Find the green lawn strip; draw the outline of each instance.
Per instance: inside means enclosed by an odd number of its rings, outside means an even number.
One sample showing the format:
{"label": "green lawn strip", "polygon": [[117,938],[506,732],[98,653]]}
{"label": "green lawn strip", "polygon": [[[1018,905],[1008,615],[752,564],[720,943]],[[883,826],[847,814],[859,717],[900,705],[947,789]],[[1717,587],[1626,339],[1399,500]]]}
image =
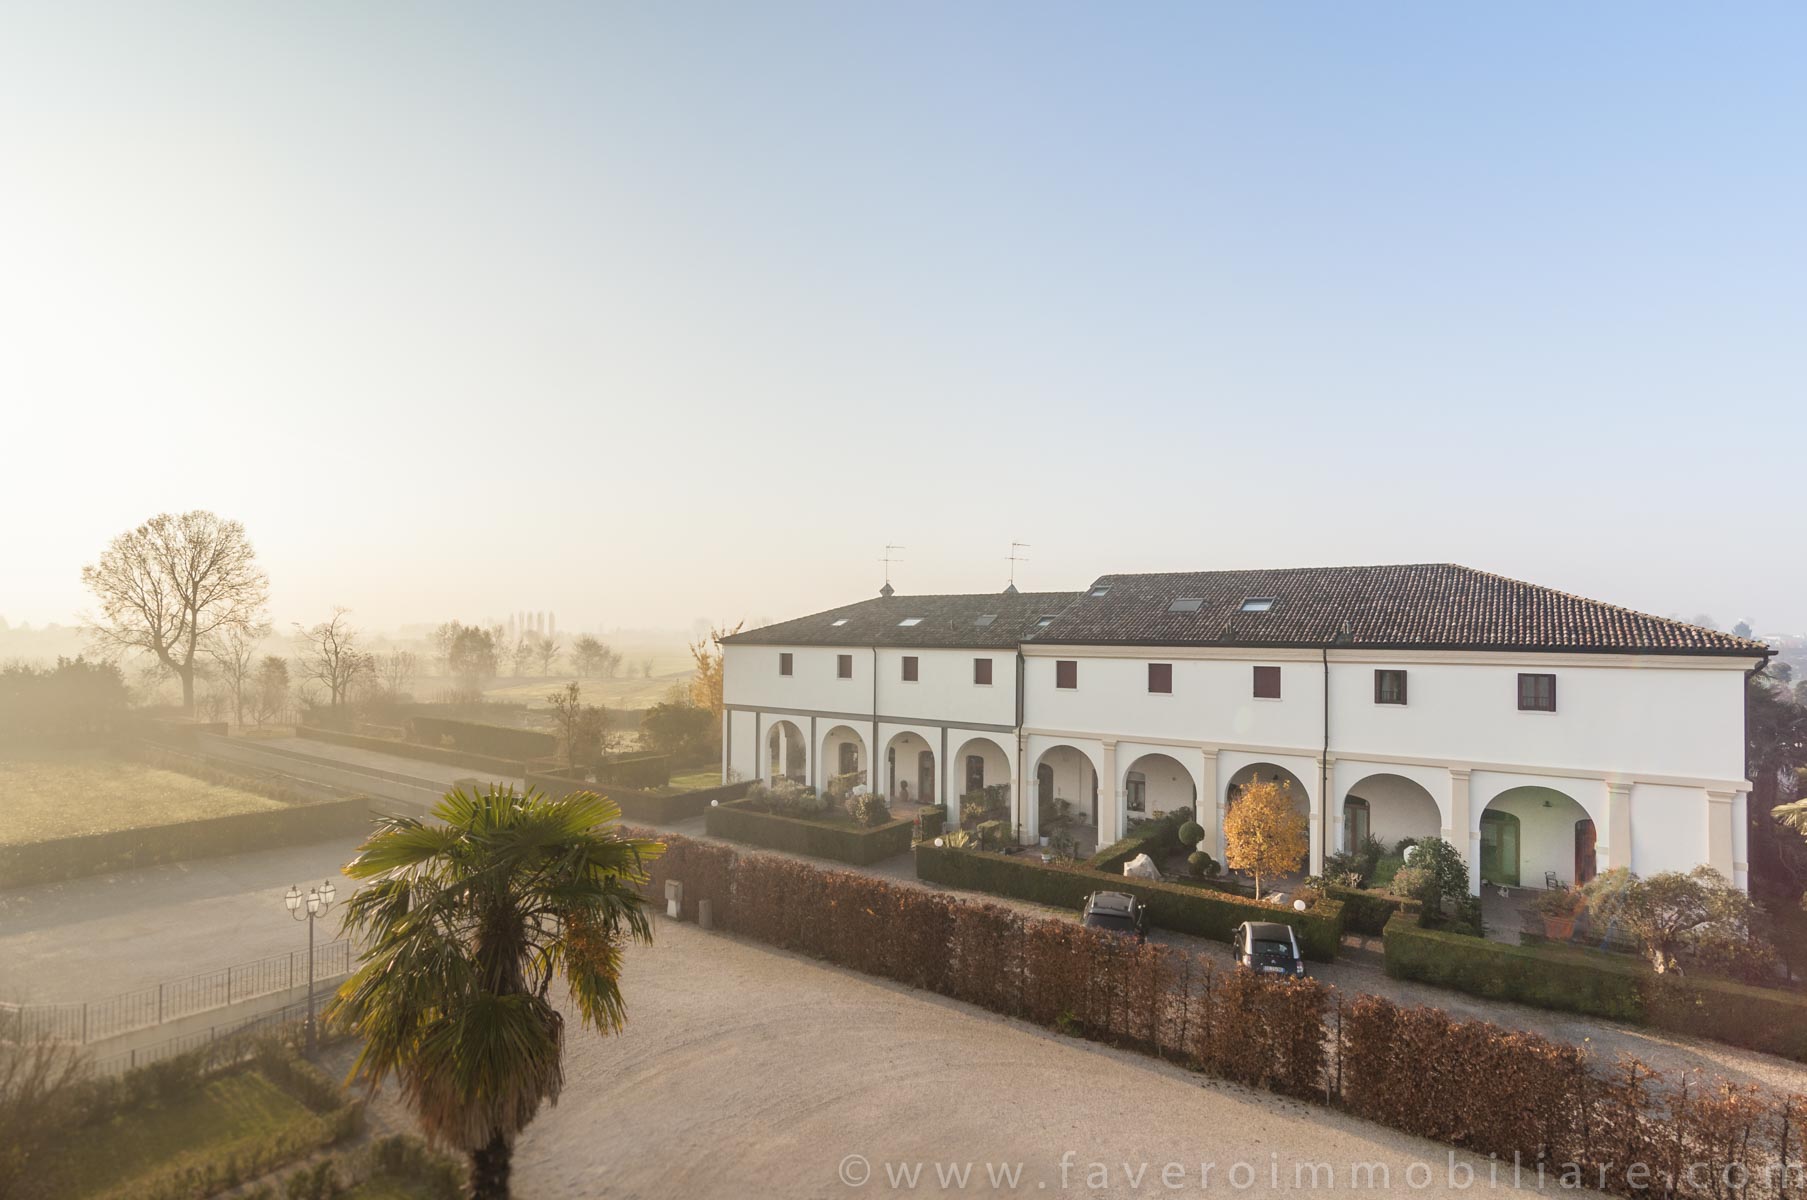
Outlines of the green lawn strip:
{"label": "green lawn strip", "polygon": [[0,794],[8,797],[9,819],[0,829],[0,845],[23,845],[52,839],[163,825],[247,812],[279,810],[288,807],[276,800],[97,752],[0,756]]}
{"label": "green lawn strip", "polygon": [[386,1176],[379,1176],[363,1183],[342,1194],[339,1200],[430,1200],[432,1193],[426,1185]]}
{"label": "green lawn strip", "polygon": [[721,786],[721,772],[719,768],[710,767],[673,775],[669,782],[669,787],[674,793],[695,790],[699,790]]}
{"label": "green lawn strip", "polygon": [[282,1132],[304,1135],[317,1131],[324,1141],[326,1123],[257,1071],[247,1070],[211,1080],[194,1091],[165,1103],[114,1116],[100,1125],[80,1130],[71,1143],[53,1150],[48,1174],[58,1182],[53,1195],[60,1200],[75,1200],[105,1192],[144,1176],[180,1166],[184,1160],[226,1155]]}

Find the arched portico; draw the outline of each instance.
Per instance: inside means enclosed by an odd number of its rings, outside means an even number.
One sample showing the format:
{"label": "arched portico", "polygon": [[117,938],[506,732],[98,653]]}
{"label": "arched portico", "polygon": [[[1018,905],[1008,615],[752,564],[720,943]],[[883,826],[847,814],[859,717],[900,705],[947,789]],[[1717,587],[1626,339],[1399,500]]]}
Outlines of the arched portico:
{"label": "arched portico", "polygon": [[765,737],[765,769],[762,776],[769,781],[784,777],[803,784],[808,782],[809,745],[802,731],[791,721],[779,719],[773,722]]}
{"label": "arched portico", "polygon": [[938,766],[934,749],[924,737],[912,731],[903,731],[893,735],[886,744],[884,767],[885,794],[891,804],[934,804],[939,802],[937,784]]}
{"label": "arched portico", "polygon": [[[1224,789],[1225,815],[1232,811],[1241,795],[1255,782],[1270,782],[1280,785],[1290,797],[1294,810],[1306,820],[1309,837],[1309,851],[1299,869],[1300,874],[1309,874],[1321,869],[1323,846],[1319,824],[1311,819],[1315,798],[1314,789],[1291,768],[1269,761],[1248,762],[1230,775]],[[1221,858],[1226,848],[1221,826],[1217,842]]]}
{"label": "arched portico", "polygon": [[1478,814],[1478,872],[1480,883],[1508,887],[1575,886],[1592,878],[1598,868],[1597,825],[1584,805],[1566,792],[1550,786],[1527,785],[1509,788],[1494,796]]}
{"label": "arched portico", "polygon": [[1429,790],[1420,783],[1405,776],[1388,772],[1378,772],[1366,776],[1347,789],[1342,801],[1342,820],[1339,837],[1341,849],[1347,852],[1358,851],[1364,837],[1371,836],[1391,848],[1407,836],[1416,840],[1440,837],[1447,823],[1441,806]]}
{"label": "arched portico", "polygon": [[[1132,758],[1124,768],[1121,786],[1127,820],[1132,821],[1149,818],[1158,813],[1167,813],[1183,807],[1198,812],[1198,791],[1194,773],[1175,756],[1164,752],[1148,752]],[[1118,756],[1120,762],[1126,757],[1120,748]]]}
{"label": "arched portico", "polygon": [[951,762],[951,800],[991,787],[1001,785],[1009,787],[1012,777],[1011,757],[1001,744],[989,737],[974,737],[966,740],[955,750]]}
{"label": "arched portico", "polygon": [[821,760],[822,765],[820,785],[825,789],[831,780],[839,776],[854,775],[853,785],[867,786],[869,778],[869,758],[865,738],[859,730],[849,725],[834,725],[824,734],[821,749]]}
{"label": "arched portico", "polygon": [[1084,833],[1078,840],[1095,842],[1099,816],[1099,773],[1091,757],[1083,750],[1069,744],[1058,744],[1045,749],[1036,760],[1034,795],[1038,810],[1037,828],[1045,835],[1049,830],[1049,820],[1061,800],[1071,805],[1072,818],[1077,825],[1084,827]]}

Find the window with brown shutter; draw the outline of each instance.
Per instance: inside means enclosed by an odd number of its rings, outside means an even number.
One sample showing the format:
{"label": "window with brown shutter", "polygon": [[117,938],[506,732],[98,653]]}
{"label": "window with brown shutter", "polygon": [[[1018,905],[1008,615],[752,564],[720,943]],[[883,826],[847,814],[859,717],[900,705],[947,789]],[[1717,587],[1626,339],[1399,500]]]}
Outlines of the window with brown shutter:
{"label": "window with brown shutter", "polygon": [[785,651],[779,654],[779,672],[781,676],[791,676],[793,673],[793,654]]}
{"label": "window with brown shutter", "polygon": [[1520,673],[1518,677],[1518,709],[1525,711],[1556,711],[1556,676],[1551,674]]}
{"label": "window with brown shutter", "polygon": [[1060,689],[1077,689],[1077,660],[1056,660],[1056,687]]}
{"label": "window with brown shutter", "polygon": [[973,663],[973,680],[976,685],[990,685],[992,681],[993,660],[989,658],[974,658]]}
{"label": "window with brown shutter", "polygon": [[1406,671],[1400,670],[1376,669],[1375,674],[1375,704],[1404,705],[1407,701]]}
{"label": "window with brown shutter", "polygon": [[853,656],[849,654],[839,654],[837,658],[837,678],[851,679],[853,675]]}
{"label": "window with brown shutter", "polygon": [[1253,697],[1276,699],[1281,698],[1281,668],[1274,666],[1254,666],[1253,671]]}
{"label": "window with brown shutter", "polygon": [[1147,690],[1151,693],[1172,694],[1172,663],[1149,663],[1147,667],[1148,673]]}
{"label": "window with brown shutter", "polygon": [[902,680],[908,682],[918,681],[919,661],[918,656],[903,656],[902,661]]}

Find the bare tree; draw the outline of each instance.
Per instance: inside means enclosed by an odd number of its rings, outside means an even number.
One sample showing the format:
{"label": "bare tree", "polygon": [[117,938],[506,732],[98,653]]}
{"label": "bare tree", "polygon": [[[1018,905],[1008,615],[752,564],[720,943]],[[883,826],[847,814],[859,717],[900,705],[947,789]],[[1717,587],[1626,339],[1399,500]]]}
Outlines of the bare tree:
{"label": "bare tree", "polygon": [[245,710],[256,664],[256,650],[259,642],[269,631],[269,626],[261,624],[251,627],[232,627],[209,641],[207,652],[213,662],[215,672],[232,704],[235,725],[242,726],[245,720]]}
{"label": "bare tree", "polygon": [[418,656],[413,652],[395,648],[378,659],[376,669],[383,691],[392,696],[399,696],[407,692],[418,672]]}
{"label": "bare tree", "polygon": [[253,692],[253,717],[260,728],[268,721],[280,718],[287,710],[291,688],[291,682],[287,659],[278,655],[266,655],[257,668],[255,688]]}
{"label": "bare tree", "polygon": [[65,1192],[68,1182],[45,1170],[58,1160],[47,1151],[80,1123],[81,1084],[88,1067],[76,1048],[52,1038],[47,1030],[33,1029],[20,1011],[0,1008],[0,1128],[6,1131],[5,1145],[0,1148],[0,1198],[23,1200]]}
{"label": "bare tree", "polygon": [[649,680],[653,677],[654,663],[654,659],[648,658],[641,663],[642,677]]}
{"label": "bare tree", "polygon": [[300,632],[307,646],[302,658],[303,679],[318,680],[327,690],[330,706],[338,707],[345,701],[354,684],[374,671],[373,657],[357,647],[357,632],[346,619],[350,610],[335,607],[332,619]]}
{"label": "bare tree", "polygon": [[548,695],[568,765],[589,767],[603,753],[606,744],[607,714],[603,706],[583,703],[579,682],[572,681],[563,689]]}
{"label": "bare tree", "polygon": [[530,639],[533,656],[538,659],[542,675],[550,675],[562,648],[558,638],[545,634],[535,634]]}
{"label": "bare tree", "polygon": [[101,602],[101,619],[88,621],[89,633],[112,649],[148,653],[181,680],[185,710],[194,713],[196,658],[208,644],[235,628],[250,630],[258,625],[268,597],[268,581],[241,524],[200,509],[177,515],[164,513],[113,539],[97,563],[83,567],[82,580]]}
{"label": "bare tree", "polygon": [[530,635],[520,637],[513,650],[512,657],[514,664],[514,672],[516,676],[525,676],[530,668],[534,654],[534,647]]}

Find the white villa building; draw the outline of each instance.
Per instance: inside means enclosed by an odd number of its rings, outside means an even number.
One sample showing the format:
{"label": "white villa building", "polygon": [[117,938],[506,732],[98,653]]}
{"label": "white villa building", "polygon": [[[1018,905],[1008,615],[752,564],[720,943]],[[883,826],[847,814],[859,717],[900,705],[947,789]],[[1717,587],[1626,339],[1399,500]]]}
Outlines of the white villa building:
{"label": "white villa building", "polygon": [[790,776],[819,786],[831,775],[861,770],[895,799],[941,803],[982,786],[1008,783],[1013,821],[1025,842],[1036,838],[1041,804],[1068,799],[1102,845],[1121,836],[1132,816],[1192,806],[1221,860],[1223,816],[1242,786],[1259,775],[1287,782],[1310,820],[1310,869],[1363,838],[1444,837],[1466,853],[1472,881],[1542,888],[1624,865],[1641,874],[1708,864],[1746,888],[1745,679],[1770,653],[1762,644],[1455,565],[1412,565],[1102,576],[1083,592],[907,596],[892,593],[725,639],[723,770],[744,777]]}

